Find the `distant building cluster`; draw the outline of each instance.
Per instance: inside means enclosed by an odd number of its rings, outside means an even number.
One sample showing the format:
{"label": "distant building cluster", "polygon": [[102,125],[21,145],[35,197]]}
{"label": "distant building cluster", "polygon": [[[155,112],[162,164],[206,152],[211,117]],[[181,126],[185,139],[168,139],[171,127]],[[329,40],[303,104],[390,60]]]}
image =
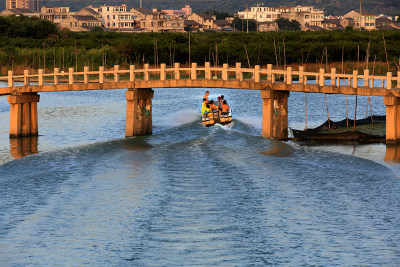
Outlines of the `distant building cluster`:
{"label": "distant building cluster", "polygon": [[[217,20],[213,17],[204,13],[192,13],[192,9],[188,4],[180,10],[160,10],[155,9],[151,10],[144,8],[136,8],[128,9],[126,4],[116,6],[104,5],[98,7],[90,6],[84,8],[76,12],[71,12],[69,7],[53,7],[43,6],[38,9],[33,9],[31,2],[36,2],[39,0],[7,0],[7,10],[0,12],[0,16],[8,16],[13,15],[18,16],[22,15],[30,17],[36,17],[53,22],[61,29],[68,29],[72,31],[89,31],[95,27],[101,27],[106,31],[133,32],[183,32],[188,29],[193,30],[199,30],[232,31],[231,24],[225,20]],[[16,2],[16,4],[10,4]]]}
{"label": "distant building cluster", "polygon": [[[260,5],[248,8],[239,12],[234,16],[247,20],[251,20],[257,23],[259,30],[277,30],[276,20],[282,18],[288,19],[289,21],[295,20],[299,22],[302,30],[306,31],[309,30],[313,31],[318,30],[342,30],[349,26],[355,29],[375,30],[386,29],[400,29],[400,23],[394,22],[393,18],[382,15],[376,15],[364,10],[358,11],[352,11],[342,16],[331,16],[325,17],[324,12],[311,6],[281,7],[267,7]],[[269,27],[265,27],[265,25],[269,25]]]}
{"label": "distant building cluster", "polygon": [[[382,15],[378,16],[366,11],[352,11],[340,17],[325,16],[323,11],[312,6],[280,7],[266,7],[262,5],[247,8],[239,12],[232,17],[219,20],[214,16],[204,13],[193,13],[189,4],[180,10],[163,10],[140,8],[128,9],[126,4],[113,6],[107,5],[102,5],[98,7],[88,6],[76,12],[71,12],[69,7],[59,7],[39,6],[39,0],[6,0],[6,10],[0,12],[0,16],[21,15],[32,17],[36,17],[53,22],[61,29],[68,29],[72,31],[89,31],[95,27],[100,27],[107,31],[134,32],[183,32],[188,30],[203,31],[236,31],[232,23],[236,17],[244,21],[252,21],[260,32],[279,30],[277,20],[283,18],[298,21],[301,26],[301,30],[342,30],[349,26],[355,29],[375,30],[384,29],[400,29],[400,23],[395,23],[392,18]],[[243,31],[248,27],[248,23],[241,27]]]}

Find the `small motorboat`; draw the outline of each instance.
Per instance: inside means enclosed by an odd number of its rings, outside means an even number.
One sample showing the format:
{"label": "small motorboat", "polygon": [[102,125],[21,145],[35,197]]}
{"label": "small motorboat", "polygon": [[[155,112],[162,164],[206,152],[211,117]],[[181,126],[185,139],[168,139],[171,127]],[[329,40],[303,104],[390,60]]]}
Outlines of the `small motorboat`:
{"label": "small motorboat", "polygon": [[230,112],[228,115],[220,115],[217,113],[210,113],[205,116],[202,116],[202,121],[205,127],[208,127],[216,125],[214,124],[226,125],[232,122],[232,116]]}

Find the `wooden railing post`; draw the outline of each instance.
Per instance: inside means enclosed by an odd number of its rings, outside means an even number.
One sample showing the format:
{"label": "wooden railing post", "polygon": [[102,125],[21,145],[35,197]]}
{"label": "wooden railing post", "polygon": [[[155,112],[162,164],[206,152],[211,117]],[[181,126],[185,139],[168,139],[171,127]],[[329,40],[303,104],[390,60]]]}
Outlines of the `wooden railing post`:
{"label": "wooden railing post", "polygon": [[134,74],[135,69],[135,65],[130,65],[130,81],[134,81],[135,79],[135,72]]}
{"label": "wooden railing post", "polygon": [[227,63],[223,64],[222,77],[222,78],[224,81],[228,80],[228,65]]}
{"label": "wooden railing post", "polygon": [[336,84],[336,68],[331,68],[331,86],[335,86]]}
{"label": "wooden railing post", "polygon": [[114,82],[119,82],[120,80],[120,76],[118,72],[119,70],[119,65],[114,65]]}
{"label": "wooden railing post", "polygon": [[301,66],[299,68],[299,84],[303,84],[304,82],[304,68],[305,67]]}
{"label": "wooden railing post", "polygon": [[364,71],[363,84],[364,87],[368,87],[369,85],[369,69],[365,69]]}
{"label": "wooden railing post", "polygon": [[14,87],[14,83],[13,76],[14,72],[12,71],[8,71],[8,87]]}
{"label": "wooden railing post", "polygon": [[241,72],[241,63],[237,62],[235,68],[236,69],[235,72],[235,78],[238,80],[240,80]]}
{"label": "wooden railing post", "polygon": [[260,65],[255,65],[254,70],[254,82],[260,82]]}
{"label": "wooden railing post", "polygon": [[60,72],[59,68],[54,68],[54,85],[58,85],[59,83],[59,72]]}
{"label": "wooden railing post", "polygon": [[397,74],[397,84],[396,88],[400,88],[400,71],[398,71]]}
{"label": "wooden railing post", "polygon": [[144,79],[145,81],[149,81],[150,77],[149,70],[149,64],[147,63],[145,64],[144,65]]}
{"label": "wooden railing post", "polygon": [[180,69],[179,71],[180,67],[180,63],[175,63],[175,65],[174,76],[175,80],[180,80]]}
{"label": "wooden railing post", "polygon": [[89,70],[89,66],[84,66],[84,84],[88,84],[89,82],[89,76],[88,74]]}
{"label": "wooden railing post", "polygon": [[267,81],[270,82],[272,81],[272,64],[268,64],[267,67]]}
{"label": "wooden railing post", "polygon": [[24,84],[25,86],[29,86],[30,84],[30,80],[29,76],[30,74],[30,70],[24,70]]}
{"label": "wooden railing post", "polygon": [[192,63],[191,70],[191,79],[193,80],[197,80],[197,63]]}
{"label": "wooden railing post", "polygon": [[287,84],[292,84],[292,67],[287,67],[287,75],[286,73],[287,77]]}
{"label": "wooden railing post", "polygon": [[320,69],[319,76],[319,86],[325,86],[325,69]]}
{"label": "wooden railing post", "polygon": [[38,72],[38,85],[41,86],[44,84],[44,80],[43,69],[39,69]]}
{"label": "wooden railing post", "polygon": [[72,67],[70,68],[69,69],[69,84],[74,84],[74,68]]}
{"label": "wooden railing post", "polygon": [[205,78],[206,80],[210,80],[211,79],[211,75],[210,66],[211,68],[210,62],[205,62]]}
{"label": "wooden railing post", "polygon": [[392,89],[392,72],[387,72],[386,85],[386,89]]}
{"label": "wooden railing post", "polygon": [[104,66],[99,66],[99,82],[100,84],[104,83]]}
{"label": "wooden railing post", "polygon": [[159,66],[161,67],[160,72],[160,79],[161,81],[165,81],[166,79],[166,65],[167,64],[163,63]]}
{"label": "wooden railing post", "polygon": [[359,71],[355,70],[353,72],[353,82],[352,86],[353,88],[357,88],[358,86],[358,72]]}

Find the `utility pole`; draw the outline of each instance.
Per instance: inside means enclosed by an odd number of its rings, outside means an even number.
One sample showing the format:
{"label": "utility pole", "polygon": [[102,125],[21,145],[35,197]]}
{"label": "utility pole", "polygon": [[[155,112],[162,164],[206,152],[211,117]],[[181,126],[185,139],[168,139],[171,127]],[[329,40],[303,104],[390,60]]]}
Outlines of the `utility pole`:
{"label": "utility pole", "polygon": [[142,0],[140,0],[140,8],[142,8]]}

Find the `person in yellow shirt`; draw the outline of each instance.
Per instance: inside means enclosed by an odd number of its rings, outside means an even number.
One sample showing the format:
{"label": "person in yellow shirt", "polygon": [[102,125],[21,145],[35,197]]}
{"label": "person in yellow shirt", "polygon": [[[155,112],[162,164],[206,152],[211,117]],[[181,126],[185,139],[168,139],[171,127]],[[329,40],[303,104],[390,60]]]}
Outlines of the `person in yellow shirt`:
{"label": "person in yellow shirt", "polygon": [[203,101],[201,110],[201,114],[204,116],[205,116],[209,113],[211,112],[210,106],[207,99],[205,98],[203,98]]}

